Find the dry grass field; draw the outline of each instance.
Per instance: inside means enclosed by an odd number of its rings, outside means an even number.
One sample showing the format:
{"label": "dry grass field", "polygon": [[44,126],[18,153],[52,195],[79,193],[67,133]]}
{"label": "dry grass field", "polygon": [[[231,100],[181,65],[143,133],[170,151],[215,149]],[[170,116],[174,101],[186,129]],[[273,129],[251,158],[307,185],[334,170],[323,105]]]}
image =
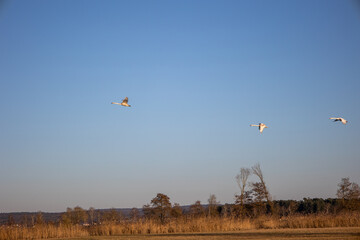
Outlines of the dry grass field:
{"label": "dry grass field", "polygon": [[93,237],[73,238],[70,240],[238,240],[246,239],[257,240],[274,239],[281,240],[285,239],[298,240],[341,240],[350,240],[360,239],[360,227],[348,227],[346,228],[322,228],[300,229],[269,229],[251,230],[223,233],[200,233],[178,234],[163,234],[141,235],[112,236]]}
{"label": "dry grass field", "polygon": [[187,219],[172,220],[165,224],[161,224],[155,221],[149,220],[140,220],[136,222],[125,222],[121,224],[111,223],[95,226],[85,227],[78,225],[56,225],[48,224],[36,225],[32,227],[10,226],[0,226],[0,240],[43,239],[97,239],[101,240],[110,239],[150,239],[154,240],[161,239],[177,239],[181,240],[194,239],[301,239],[360,239],[360,218],[358,213],[354,214],[295,216],[284,218],[267,217],[265,216],[254,219],[245,219],[241,220],[234,218],[209,218]]}

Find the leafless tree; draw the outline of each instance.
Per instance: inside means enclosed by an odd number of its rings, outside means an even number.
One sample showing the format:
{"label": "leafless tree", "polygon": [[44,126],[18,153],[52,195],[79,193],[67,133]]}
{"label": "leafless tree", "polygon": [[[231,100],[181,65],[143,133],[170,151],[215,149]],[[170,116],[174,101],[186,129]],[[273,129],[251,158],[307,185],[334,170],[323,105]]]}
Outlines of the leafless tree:
{"label": "leafless tree", "polygon": [[229,204],[224,204],[222,207],[221,212],[221,216],[225,218],[229,216],[230,214],[231,216],[231,204],[229,207]]}
{"label": "leafless tree", "polygon": [[36,214],[36,218],[35,221],[37,225],[41,225],[45,223],[44,222],[43,215],[41,211],[40,211]]}
{"label": "leafless tree", "polygon": [[66,212],[61,215],[61,220],[62,224],[67,225],[71,225],[72,223],[72,209],[68,207],[66,211]]}
{"label": "leafless tree", "polygon": [[[85,223],[88,219],[89,216],[88,215],[87,211],[78,206],[77,206],[73,209],[72,209],[68,207],[66,212],[62,214],[61,218],[61,222],[66,225],[74,224],[78,224]],[[36,218],[36,222],[38,222],[38,215]]]}
{"label": "leafless tree", "polygon": [[360,208],[360,205],[358,200],[360,199],[360,188],[358,184],[354,182],[352,184],[349,179],[350,178],[342,178],[341,182],[338,185],[337,195],[341,200],[342,205],[347,209],[352,210]]}
{"label": "leafless tree", "polygon": [[350,194],[350,190],[351,182],[350,182],[348,177],[346,178],[342,178],[340,183],[338,184],[337,197],[344,200],[344,199],[348,199]]}
{"label": "leafless tree", "polygon": [[148,219],[152,218],[153,214],[153,211],[150,205],[151,204],[145,204],[144,206],[143,204],[142,210],[145,218]]}
{"label": "leafless tree", "polygon": [[[263,174],[259,162],[252,167],[252,171],[254,175],[255,175],[259,178],[260,182],[259,183],[255,183],[255,187],[260,188],[258,192],[261,193],[259,196],[263,195],[266,200],[268,205],[270,209],[269,210],[272,215],[273,209],[273,203],[272,203],[270,195],[266,186]],[[253,185],[253,191],[254,189],[254,183]]]}
{"label": "leafless tree", "polygon": [[34,226],[35,224],[35,215],[32,214],[31,217],[31,226]]}
{"label": "leafless tree", "polygon": [[353,182],[351,186],[350,194],[350,198],[353,199],[360,199],[360,188],[358,184]]}
{"label": "leafless tree", "polygon": [[132,208],[130,212],[130,219],[134,221],[137,221],[140,216],[140,213],[138,209],[136,208]]}
{"label": "leafless tree", "polygon": [[201,206],[201,202],[199,200],[197,201],[193,204],[190,207],[190,215],[193,217],[201,217],[205,215],[205,211],[202,205]]}
{"label": "leafless tree", "polygon": [[88,211],[89,219],[91,225],[95,224],[94,223],[95,213],[95,209],[92,207],[90,207]]}
{"label": "leafless tree", "polygon": [[84,223],[88,220],[88,216],[85,210],[79,206],[75,206],[72,212],[72,223],[75,224],[79,224]]}
{"label": "leafless tree", "polygon": [[111,208],[110,210],[103,213],[102,217],[103,221],[108,222],[117,223],[115,222],[120,222],[122,218],[122,216],[121,212],[120,212],[114,208]]}
{"label": "leafless tree", "polygon": [[238,185],[240,189],[240,195],[238,196],[236,195],[237,200],[235,201],[240,203],[240,214],[243,214],[244,204],[246,188],[248,179],[251,174],[251,172],[249,168],[241,168],[240,171],[240,173],[235,176]]}
{"label": "leafless tree", "polygon": [[178,203],[174,203],[174,204],[171,210],[171,216],[174,218],[180,218],[183,214],[183,213],[182,209]]}
{"label": "leafless tree", "polygon": [[214,194],[210,194],[210,196],[208,200],[208,216],[211,216],[212,217],[217,215],[218,214],[217,209],[217,205],[218,207],[219,202],[217,202],[216,197]]}
{"label": "leafless tree", "polygon": [[22,226],[27,227],[28,227],[29,223],[28,225],[29,220],[28,219],[28,215],[26,214],[24,214],[21,219],[21,222]]}
{"label": "leafless tree", "polygon": [[8,224],[10,226],[14,225],[15,223],[15,221],[13,215],[9,214],[8,217],[7,225]]}

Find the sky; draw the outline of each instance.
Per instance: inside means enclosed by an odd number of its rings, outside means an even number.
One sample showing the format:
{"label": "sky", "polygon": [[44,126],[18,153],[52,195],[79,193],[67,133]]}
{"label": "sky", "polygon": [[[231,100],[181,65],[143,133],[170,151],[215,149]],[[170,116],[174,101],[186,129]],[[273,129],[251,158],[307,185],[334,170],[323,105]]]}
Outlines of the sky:
{"label": "sky", "polygon": [[[360,184],[360,41],[360,2],[351,0],[243,1],[198,0],[170,1],[161,0],[109,1],[82,0],[72,1],[21,0],[0,1],[0,212],[42,211],[49,212],[65,211],[67,207],[123,208],[142,207],[159,193],[167,194],[172,202],[187,206],[198,200],[205,204],[212,193],[220,203],[234,203],[234,197],[239,191],[235,178],[242,167],[250,167],[259,163],[273,199],[336,198],[337,184],[345,177]],[[129,99],[130,108],[109,104],[121,101],[126,95]],[[249,124],[265,123],[268,127],[262,134]],[[328,117],[343,117],[350,122],[346,125],[331,121]],[[249,181],[257,182],[253,175]]]}

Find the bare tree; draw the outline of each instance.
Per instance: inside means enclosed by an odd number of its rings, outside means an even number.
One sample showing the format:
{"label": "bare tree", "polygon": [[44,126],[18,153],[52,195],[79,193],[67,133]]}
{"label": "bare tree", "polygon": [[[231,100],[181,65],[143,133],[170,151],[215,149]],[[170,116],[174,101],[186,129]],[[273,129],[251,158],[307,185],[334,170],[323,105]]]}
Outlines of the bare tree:
{"label": "bare tree", "polygon": [[28,219],[28,215],[26,214],[24,214],[21,219],[21,222],[22,226],[27,227],[28,227],[29,223],[28,225],[29,220]]}
{"label": "bare tree", "polygon": [[240,194],[238,197],[236,194],[237,201],[240,205],[240,215],[244,214],[243,213],[245,196],[245,193],[248,179],[251,174],[251,172],[249,168],[241,168],[240,171],[240,173],[235,176],[238,185],[240,189]]}
{"label": "bare tree", "polygon": [[95,209],[92,207],[90,207],[88,211],[89,219],[91,225],[95,224],[94,223],[95,215]]}
{"label": "bare tree", "polygon": [[150,205],[151,204],[145,204],[147,205],[143,205],[142,211],[143,211],[144,216],[146,219],[150,219],[152,218],[154,214],[153,212],[154,212]]}
{"label": "bare tree", "polygon": [[36,214],[36,218],[35,221],[37,225],[41,225],[45,223],[44,222],[43,215],[41,211],[40,211]]}
{"label": "bare tree", "polygon": [[8,224],[10,226],[14,225],[15,223],[15,221],[13,215],[9,214],[8,217],[7,225]]}
{"label": "bare tree", "polygon": [[171,211],[171,216],[174,218],[179,218],[183,215],[183,211],[181,207],[178,203],[174,203],[172,208]]}
{"label": "bare tree", "polygon": [[218,214],[217,209],[217,205],[218,207],[219,202],[217,202],[216,197],[214,194],[210,194],[210,196],[208,200],[208,216],[212,217],[217,215]]}
{"label": "bare tree", "polygon": [[260,182],[259,183],[255,183],[256,185],[256,187],[260,187],[262,188],[261,191],[265,198],[270,209],[269,210],[272,215],[273,211],[273,205],[271,200],[270,195],[266,186],[263,174],[259,162],[252,167],[252,171],[254,175],[255,175],[259,178]]}
{"label": "bare tree", "polygon": [[356,209],[360,207],[359,205],[360,205],[358,200],[360,199],[360,189],[359,185],[355,182],[351,183],[348,177],[346,178],[342,178],[340,183],[338,184],[337,197],[341,199],[342,206],[348,209],[352,210]]}
{"label": "bare tree", "polygon": [[103,221],[108,222],[117,223],[115,222],[120,222],[122,218],[122,216],[121,212],[115,209],[116,208],[112,208],[108,211],[106,211],[104,212],[102,217]]}
{"label": "bare tree", "polygon": [[271,207],[267,204],[266,205],[265,189],[262,183],[260,182],[254,182],[256,183],[251,183],[252,189],[251,194],[252,192],[253,203],[254,209],[253,207],[253,212],[255,215],[259,215],[264,214],[267,212],[267,207]]}
{"label": "bare tree", "polygon": [[79,224],[87,222],[88,216],[85,210],[79,206],[75,206],[72,212],[72,220],[73,224]]}
{"label": "bare tree", "polygon": [[360,199],[360,188],[358,184],[354,182],[353,182],[351,186],[350,193],[350,199]]}
{"label": "bare tree", "polygon": [[229,216],[230,214],[231,216],[231,204],[229,207],[229,204],[224,204],[221,209],[221,216],[225,218]]}
{"label": "bare tree", "polygon": [[62,224],[67,225],[71,225],[72,223],[72,209],[68,207],[66,211],[66,212],[61,215],[61,220]]}
{"label": "bare tree", "polygon": [[[62,214],[61,218],[61,222],[66,225],[74,224],[78,224],[85,223],[88,219],[88,215],[87,211],[83,209],[79,206],[77,206],[73,209],[72,209],[68,207],[66,212]],[[36,222],[38,222],[38,217],[37,215]]]}
{"label": "bare tree", "polygon": [[31,226],[34,226],[35,224],[35,215],[32,214],[31,217]]}
{"label": "bare tree", "polygon": [[342,178],[340,183],[338,185],[339,189],[337,191],[337,197],[344,200],[344,199],[348,199],[350,194],[350,188],[351,184],[348,177],[346,178]]}
{"label": "bare tree", "polygon": [[190,209],[190,215],[193,217],[200,217],[204,216],[205,212],[205,211],[202,205],[201,206],[201,202],[199,200],[197,201],[193,204],[191,205],[189,211]]}
{"label": "bare tree", "polygon": [[133,221],[137,221],[140,215],[140,213],[138,209],[136,208],[132,208],[130,212],[130,219]]}
{"label": "bare tree", "polygon": [[257,203],[262,202],[267,200],[266,197],[265,187],[264,186],[262,182],[254,182],[256,183],[251,183],[252,189],[253,201]]}
{"label": "bare tree", "polygon": [[96,224],[101,224],[102,222],[102,215],[100,210],[96,210],[95,214],[96,216]]}

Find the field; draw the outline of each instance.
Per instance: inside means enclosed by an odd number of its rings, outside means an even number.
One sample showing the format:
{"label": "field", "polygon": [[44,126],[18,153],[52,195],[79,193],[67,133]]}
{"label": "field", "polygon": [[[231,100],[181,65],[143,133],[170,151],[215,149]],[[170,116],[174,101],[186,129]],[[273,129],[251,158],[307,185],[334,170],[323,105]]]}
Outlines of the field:
{"label": "field", "polygon": [[255,240],[272,239],[276,239],[280,240],[284,239],[301,240],[309,239],[314,240],[322,240],[347,239],[345,240],[360,239],[360,228],[358,227],[352,228],[348,227],[346,228],[322,228],[300,229],[275,229],[253,230],[223,233],[201,233],[179,234],[163,234],[141,235],[114,236],[112,237],[107,236],[101,237],[95,237],[73,238],[70,240],[168,240],[166,239],[175,240],[221,240],[250,239]]}
{"label": "field", "polygon": [[134,240],[141,239],[159,240],[172,239],[186,240],[197,239],[292,239],[360,239],[360,218],[358,213],[350,214],[294,216],[285,218],[281,218],[266,216],[259,217],[255,219],[245,219],[241,220],[229,217],[217,218],[190,218],[170,219],[166,224],[161,224],[157,221],[153,220],[140,219],[134,222],[110,223],[85,227],[80,225],[48,224],[38,224],[33,226],[25,227],[18,225],[0,227],[0,240],[43,239],[91,239],[95,240],[118,239]]}

